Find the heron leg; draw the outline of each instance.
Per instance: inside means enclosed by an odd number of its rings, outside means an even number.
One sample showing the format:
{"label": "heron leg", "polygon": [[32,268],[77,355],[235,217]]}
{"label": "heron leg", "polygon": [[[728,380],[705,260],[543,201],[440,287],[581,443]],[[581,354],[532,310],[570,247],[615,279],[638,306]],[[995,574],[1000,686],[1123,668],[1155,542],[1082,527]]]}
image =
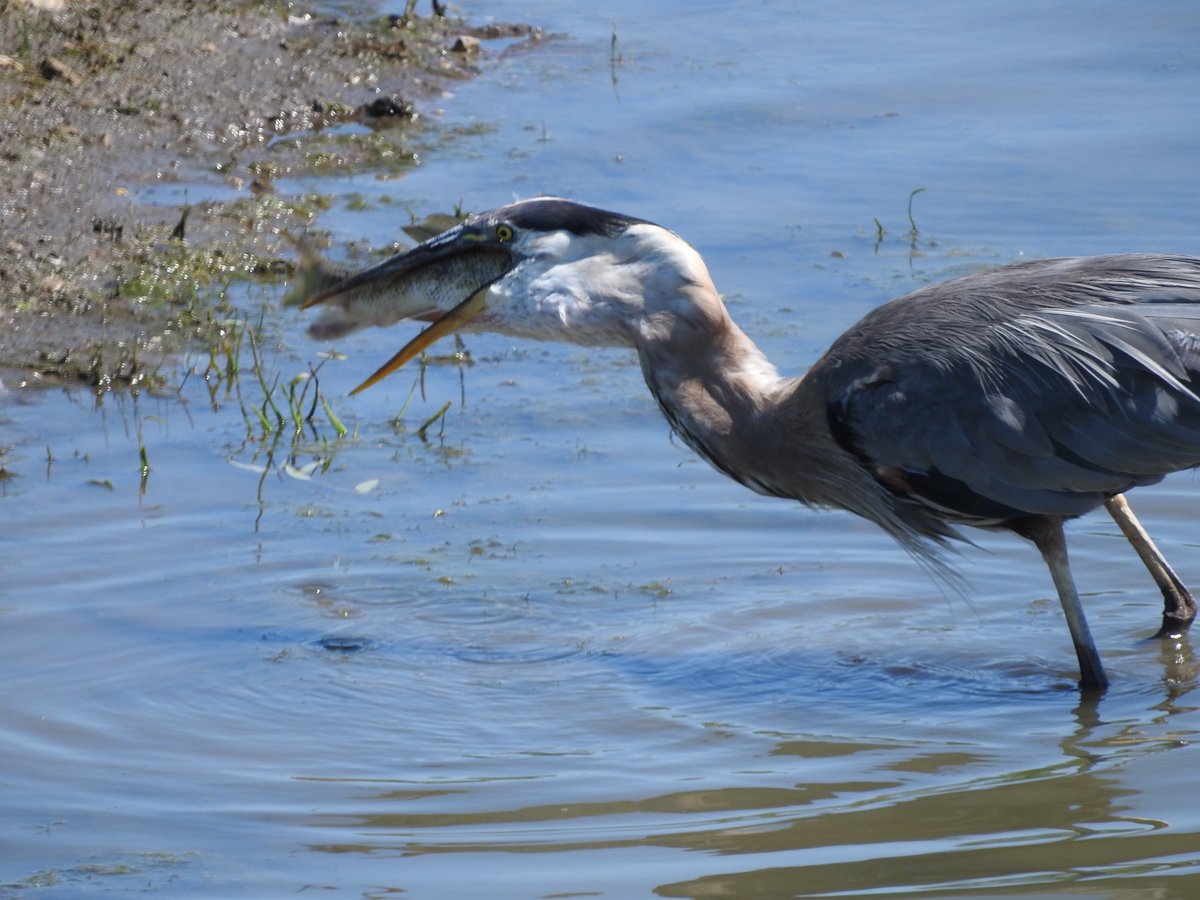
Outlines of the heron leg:
{"label": "heron leg", "polygon": [[1069,564],[1065,537],[1061,519],[1049,517],[1036,517],[1024,521],[1013,529],[1034,542],[1048,567],[1070,630],[1080,667],[1080,687],[1088,691],[1102,691],[1108,687],[1108,681],[1088,625]]}
{"label": "heron leg", "polygon": [[1117,494],[1105,501],[1105,507],[1135,550],[1161,590],[1164,600],[1163,620],[1159,635],[1176,634],[1190,625],[1197,612],[1197,605],[1192,595],[1170,566],[1134,514],[1123,494]]}

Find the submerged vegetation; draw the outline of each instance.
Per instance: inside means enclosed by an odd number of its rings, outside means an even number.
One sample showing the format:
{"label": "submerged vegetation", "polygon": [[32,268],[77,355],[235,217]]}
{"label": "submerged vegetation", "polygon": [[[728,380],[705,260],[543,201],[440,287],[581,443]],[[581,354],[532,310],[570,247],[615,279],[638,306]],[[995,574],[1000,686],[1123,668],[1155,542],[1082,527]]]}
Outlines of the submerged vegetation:
{"label": "submerged vegetation", "polygon": [[335,412],[320,383],[320,371],[326,359],[290,377],[268,362],[263,350],[264,311],[255,322],[238,316],[222,322],[221,340],[209,347],[207,362],[192,365],[188,376],[204,380],[213,409],[236,403],[246,430],[240,445],[230,450],[230,464],[260,474],[259,497],[261,503],[264,477],[274,469],[294,477],[307,478],[319,470],[327,472],[342,441],[356,437]]}

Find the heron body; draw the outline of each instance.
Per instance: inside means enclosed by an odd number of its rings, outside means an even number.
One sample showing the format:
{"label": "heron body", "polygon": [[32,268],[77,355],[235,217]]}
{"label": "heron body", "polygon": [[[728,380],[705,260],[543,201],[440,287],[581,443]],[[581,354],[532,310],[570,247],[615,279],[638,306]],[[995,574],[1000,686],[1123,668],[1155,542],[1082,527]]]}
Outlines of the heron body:
{"label": "heron body", "polygon": [[[942,549],[960,525],[1010,530],[1034,541],[1049,567],[1075,642],[1084,688],[1101,689],[1108,683],[1086,623],[1068,563],[1062,523],[1105,505],[1153,574],[1164,596],[1163,630],[1182,630],[1195,615],[1196,603],[1128,509],[1123,493],[1200,462],[1200,258],[1137,254],[1028,262],[935,284],[883,305],[849,328],[803,376],[784,377],[730,318],[699,254],[677,235],[650,222],[553,197],[522,201],[471,217],[450,231],[314,295],[306,305],[326,305],[312,331],[333,320],[338,332],[415,317],[433,322],[356,391],[379,380],[451,330],[486,331],[589,345],[629,346],[637,351],[646,383],[677,434],[716,468],[759,493],[847,510],[875,522],[918,558],[946,572]],[[427,287],[431,278],[440,285],[433,300]]]}

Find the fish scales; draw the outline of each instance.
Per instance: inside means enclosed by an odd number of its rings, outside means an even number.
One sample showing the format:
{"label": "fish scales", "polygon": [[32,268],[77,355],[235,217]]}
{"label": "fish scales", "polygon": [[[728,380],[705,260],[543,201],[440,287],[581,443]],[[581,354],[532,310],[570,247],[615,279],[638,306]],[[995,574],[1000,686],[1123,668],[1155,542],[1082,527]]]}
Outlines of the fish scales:
{"label": "fish scales", "polygon": [[[405,319],[436,319],[444,311],[502,276],[511,266],[511,257],[505,252],[483,252],[432,260],[416,268],[400,267],[395,264],[404,254],[393,257],[377,266],[345,278],[312,294],[303,303],[304,308],[322,304],[322,314],[308,329],[310,336],[320,340],[336,339],[369,326],[387,327]],[[309,281],[319,286],[321,274]]]}

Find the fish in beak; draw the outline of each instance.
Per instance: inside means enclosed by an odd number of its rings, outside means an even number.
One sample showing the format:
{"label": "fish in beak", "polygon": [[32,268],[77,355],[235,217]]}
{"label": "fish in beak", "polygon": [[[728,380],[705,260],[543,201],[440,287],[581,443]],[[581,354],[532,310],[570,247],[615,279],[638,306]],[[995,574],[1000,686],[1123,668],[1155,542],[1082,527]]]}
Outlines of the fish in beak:
{"label": "fish in beak", "polygon": [[372,325],[386,327],[409,318],[432,323],[350,393],[355,395],[386,377],[440,338],[461,329],[486,309],[487,288],[513,268],[517,259],[504,243],[512,234],[470,219],[370,269],[339,279],[301,243],[301,292],[317,291],[303,300],[302,309],[322,305],[322,314],[309,328],[309,335],[320,340],[334,339]]}

